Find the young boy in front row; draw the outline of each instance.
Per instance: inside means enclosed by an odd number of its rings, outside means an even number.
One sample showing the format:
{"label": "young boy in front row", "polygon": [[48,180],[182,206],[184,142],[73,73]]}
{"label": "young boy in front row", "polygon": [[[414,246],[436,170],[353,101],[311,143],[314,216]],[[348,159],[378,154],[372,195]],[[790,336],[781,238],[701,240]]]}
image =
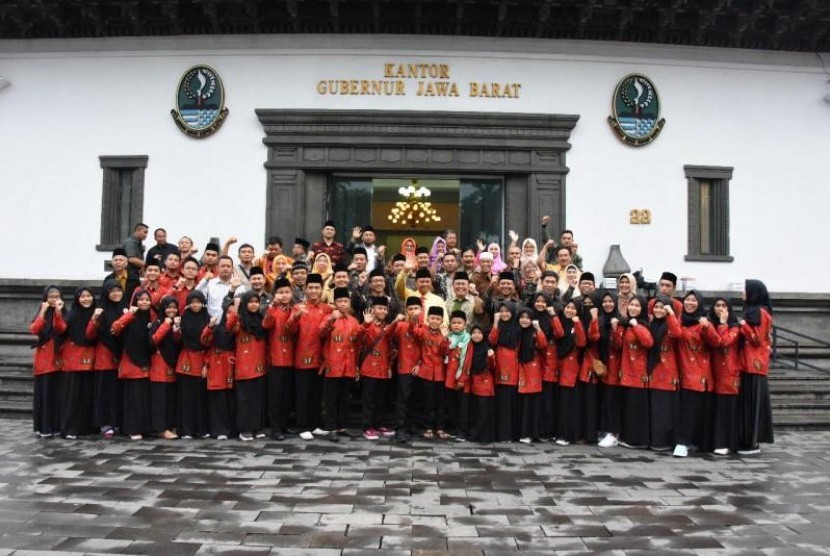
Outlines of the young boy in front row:
{"label": "young boy in front row", "polygon": [[407,442],[410,438],[410,429],[413,418],[413,389],[420,359],[421,349],[420,344],[412,332],[411,322],[416,324],[420,321],[421,307],[420,297],[411,296],[406,299],[405,306],[405,320],[394,323],[390,334],[397,346],[397,384],[396,407],[396,423],[395,442]]}
{"label": "young boy in front row", "polygon": [[470,388],[467,355],[469,351],[471,337],[467,329],[466,313],[457,309],[450,314],[449,353],[443,391],[446,412],[449,419],[449,425],[457,441],[464,442],[467,438],[469,426],[469,408]]}
{"label": "young boy in front row", "polygon": [[368,440],[376,440],[381,436],[392,436],[396,432],[381,425],[381,414],[386,391],[391,377],[391,357],[392,353],[391,332],[397,322],[403,321],[405,316],[397,315],[395,322],[387,326],[385,324],[388,313],[388,299],[384,297],[370,297],[371,308],[364,313],[362,358],[359,363],[364,433],[363,436]]}
{"label": "young boy in front row", "polygon": [[423,393],[421,420],[424,429],[423,437],[430,440],[436,435],[441,439],[447,439],[451,436],[444,431],[444,418],[443,395],[445,375],[445,359],[449,351],[448,330],[442,327],[444,315],[444,308],[436,306],[428,308],[426,324],[419,324],[414,318],[410,323],[410,330],[421,345],[421,359],[417,372],[412,372],[419,380],[420,389]]}

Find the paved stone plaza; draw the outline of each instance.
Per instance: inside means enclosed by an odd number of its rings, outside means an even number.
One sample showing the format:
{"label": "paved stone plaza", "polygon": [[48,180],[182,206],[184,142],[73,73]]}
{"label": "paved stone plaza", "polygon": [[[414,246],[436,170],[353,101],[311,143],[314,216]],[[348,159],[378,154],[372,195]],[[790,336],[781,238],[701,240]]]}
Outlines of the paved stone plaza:
{"label": "paved stone plaza", "polygon": [[619,449],[601,452],[590,446],[518,445],[477,445],[420,441],[408,446],[354,439],[334,445],[324,441],[174,441],[39,440],[33,437],[28,421],[0,421],[0,534],[0,555],[110,553],[177,555],[182,554],[495,554],[518,551],[546,554],[571,551],[629,554],[647,550],[658,552],[776,554],[830,553],[830,433],[780,433],[777,444],[756,457],[718,459],[711,456],[673,459],[669,455]]}

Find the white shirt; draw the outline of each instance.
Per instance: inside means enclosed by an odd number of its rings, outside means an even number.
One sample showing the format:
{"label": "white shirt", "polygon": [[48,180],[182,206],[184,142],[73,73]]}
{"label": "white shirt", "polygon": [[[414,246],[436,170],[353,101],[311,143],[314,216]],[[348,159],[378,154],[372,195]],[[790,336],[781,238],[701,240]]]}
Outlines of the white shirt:
{"label": "white shirt", "polygon": [[195,289],[204,293],[207,299],[207,310],[211,317],[215,317],[217,320],[221,319],[223,312],[223,302],[230,290],[230,278],[227,282],[223,282],[218,276],[209,280],[203,278],[197,285]]}

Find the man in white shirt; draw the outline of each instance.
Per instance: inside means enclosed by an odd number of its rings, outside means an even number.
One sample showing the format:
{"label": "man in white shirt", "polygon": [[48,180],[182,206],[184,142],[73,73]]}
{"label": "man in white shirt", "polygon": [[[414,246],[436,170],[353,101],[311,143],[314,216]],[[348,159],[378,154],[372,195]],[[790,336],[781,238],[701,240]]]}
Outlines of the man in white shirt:
{"label": "man in white shirt", "polygon": [[220,256],[217,267],[218,276],[214,277],[212,273],[208,271],[197,285],[196,289],[204,293],[207,299],[207,310],[211,317],[221,319],[223,312],[223,304],[227,300],[232,301],[233,295],[237,287],[241,285],[241,279],[233,274],[234,264],[232,258],[228,256]]}

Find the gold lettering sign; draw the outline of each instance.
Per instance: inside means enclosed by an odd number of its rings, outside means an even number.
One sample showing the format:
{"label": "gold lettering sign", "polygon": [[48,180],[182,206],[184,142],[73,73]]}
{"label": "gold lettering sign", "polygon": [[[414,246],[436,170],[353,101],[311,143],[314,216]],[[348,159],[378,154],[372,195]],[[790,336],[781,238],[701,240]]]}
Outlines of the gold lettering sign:
{"label": "gold lettering sign", "polygon": [[520,99],[522,84],[517,82],[494,80],[477,80],[464,83],[451,79],[451,69],[448,64],[411,62],[392,62],[383,64],[382,79],[334,79],[328,78],[319,80],[316,85],[316,94],[326,96],[404,96],[411,95],[419,97],[459,97],[490,99]]}

